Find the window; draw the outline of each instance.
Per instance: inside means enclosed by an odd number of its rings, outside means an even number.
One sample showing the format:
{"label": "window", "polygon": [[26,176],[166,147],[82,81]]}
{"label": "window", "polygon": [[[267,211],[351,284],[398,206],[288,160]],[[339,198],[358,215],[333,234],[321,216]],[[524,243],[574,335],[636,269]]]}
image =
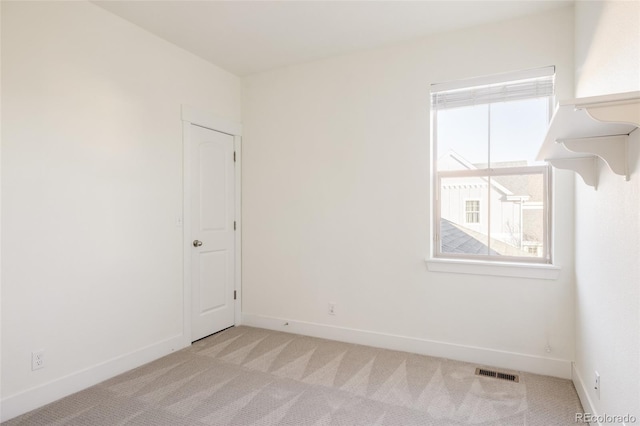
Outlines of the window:
{"label": "window", "polygon": [[535,161],[537,150],[546,133],[550,116],[554,87],[554,67],[550,67],[504,76],[496,76],[468,81],[433,85],[431,93],[434,182],[434,257],[496,261],[551,263],[550,240],[550,224],[551,171],[547,163]]}
{"label": "window", "polygon": [[479,200],[465,200],[465,213],[466,223],[472,224],[479,223],[479,216],[480,212],[479,207]]}

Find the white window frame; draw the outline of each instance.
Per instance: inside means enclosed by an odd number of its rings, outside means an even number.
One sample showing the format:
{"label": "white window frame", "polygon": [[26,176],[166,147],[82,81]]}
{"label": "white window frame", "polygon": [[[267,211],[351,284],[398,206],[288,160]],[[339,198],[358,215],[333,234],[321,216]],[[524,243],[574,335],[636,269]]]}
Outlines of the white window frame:
{"label": "white window frame", "polygon": [[[479,170],[445,171],[437,171],[437,109],[432,109],[431,119],[432,139],[432,183],[433,195],[431,200],[433,221],[432,226],[433,242],[430,256],[427,261],[429,271],[452,272],[549,279],[557,279],[561,269],[552,264],[552,197],[552,169],[548,166],[531,166],[500,168]],[[543,245],[544,253],[542,257],[484,256],[449,253],[441,253],[441,243],[439,237],[441,215],[440,200],[441,179],[445,177],[478,176],[490,178],[494,176],[533,173],[542,175],[545,188],[544,240]],[[548,67],[541,69],[493,76],[438,85],[439,90],[455,90],[487,84],[496,84],[523,79],[555,74],[555,67]],[[550,101],[549,115],[551,116],[554,99],[552,94]],[[466,220],[466,204],[465,206],[465,222]]]}

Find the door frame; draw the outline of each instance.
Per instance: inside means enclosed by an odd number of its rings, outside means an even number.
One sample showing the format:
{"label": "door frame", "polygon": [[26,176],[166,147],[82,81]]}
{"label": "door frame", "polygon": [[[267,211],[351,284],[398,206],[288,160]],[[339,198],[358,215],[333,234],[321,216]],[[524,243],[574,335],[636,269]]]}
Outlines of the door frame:
{"label": "door frame", "polygon": [[241,124],[216,115],[208,111],[194,108],[186,105],[182,105],[181,114],[183,129],[183,203],[182,212],[183,244],[183,331],[184,347],[191,346],[191,311],[192,307],[191,262],[191,193],[190,182],[191,164],[190,159],[191,125],[195,125],[233,136],[234,141],[235,163],[234,172],[235,204],[234,209],[236,225],[235,236],[235,266],[234,289],[236,293],[236,298],[234,302],[234,324],[239,325],[241,321],[242,304],[241,253],[242,218],[241,211],[241,199],[242,131]]}

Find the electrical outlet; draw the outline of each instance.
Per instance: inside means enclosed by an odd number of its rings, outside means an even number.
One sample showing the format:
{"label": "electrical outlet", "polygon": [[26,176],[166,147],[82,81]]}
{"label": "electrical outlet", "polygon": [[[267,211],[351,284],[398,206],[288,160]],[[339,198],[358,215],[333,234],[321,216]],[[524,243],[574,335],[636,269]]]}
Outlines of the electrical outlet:
{"label": "electrical outlet", "polygon": [[39,369],[44,368],[44,350],[39,350],[41,351],[36,351],[32,352],[32,371],[38,370]]}
{"label": "electrical outlet", "polygon": [[598,372],[596,370],[595,373],[594,387],[598,401],[600,398],[600,391],[601,385],[600,376]]}
{"label": "electrical outlet", "polygon": [[328,305],[328,314],[331,315],[336,315],[336,305],[334,302],[330,302]]}

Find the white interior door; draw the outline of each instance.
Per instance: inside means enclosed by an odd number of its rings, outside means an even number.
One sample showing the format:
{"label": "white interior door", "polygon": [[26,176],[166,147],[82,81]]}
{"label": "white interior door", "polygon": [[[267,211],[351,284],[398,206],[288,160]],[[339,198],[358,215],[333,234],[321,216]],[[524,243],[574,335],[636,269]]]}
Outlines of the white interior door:
{"label": "white interior door", "polygon": [[234,325],[235,239],[234,233],[235,205],[234,139],[229,135],[191,124],[190,134],[191,222],[191,297],[192,303],[191,340],[194,341],[226,328]]}

